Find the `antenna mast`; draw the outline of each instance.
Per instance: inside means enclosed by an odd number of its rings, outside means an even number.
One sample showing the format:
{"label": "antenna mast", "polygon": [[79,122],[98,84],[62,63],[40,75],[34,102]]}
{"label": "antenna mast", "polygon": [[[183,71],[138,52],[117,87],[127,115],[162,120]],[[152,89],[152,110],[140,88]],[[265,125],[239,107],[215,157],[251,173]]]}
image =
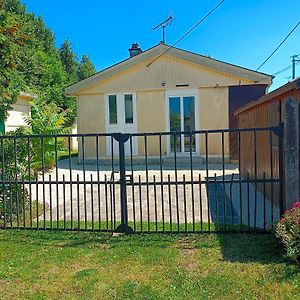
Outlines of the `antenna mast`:
{"label": "antenna mast", "polygon": [[152,29],[155,30],[160,27],[162,30],[162,41],[165,45],[165,28],[173,23],[172,22],[173,17],[171,16],[169,17],[165,20],[159,24],[155,27]]}

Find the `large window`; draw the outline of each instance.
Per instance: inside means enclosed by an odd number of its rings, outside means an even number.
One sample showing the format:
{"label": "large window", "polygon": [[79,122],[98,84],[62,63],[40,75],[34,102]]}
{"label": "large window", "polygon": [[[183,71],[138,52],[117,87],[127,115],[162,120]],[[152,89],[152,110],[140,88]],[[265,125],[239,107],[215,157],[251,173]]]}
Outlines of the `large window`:
{"label": "large window", "polygon": [[109,95],[109,123],[112,124],[117,124],[118,120],[117,119],[117,96],[115,95]]}

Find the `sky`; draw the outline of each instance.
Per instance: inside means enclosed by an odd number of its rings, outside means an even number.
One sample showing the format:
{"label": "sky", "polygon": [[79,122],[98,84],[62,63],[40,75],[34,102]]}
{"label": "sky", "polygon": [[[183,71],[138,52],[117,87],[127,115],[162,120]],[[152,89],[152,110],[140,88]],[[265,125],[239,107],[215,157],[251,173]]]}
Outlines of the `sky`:
{"label": "sky", "polygon": [[[28,12],[32,12],[37,16],[42,16],[46,24],[55,34],[57,47],[59,47],[65,39],[69,39],[75,52],[79,57],[83,54],[88,54],[95,65],[98,71],[127,58],[131,44],[137,42],[145,50],[159,43],[162,38],[161,30],[151,30],[169,16],[173,16],[173,22],[166,30],[166,43],[170,45],[174,43],[214,7],[221,0],[154,0],[148,1],[138,0],[123,1],[113,0],[109,1],[93,0],[22,0],[22,3],[26,4]],[[255,70],[272,52],[300,20],[300,0],[225,0],[221,6],[199,26],[176,46],[189,51],[209,56],[213,58]],[[259,71],[266,73],[273,74],[291,65],[291,55],[300,54],[300,24],[288,39],[274,55]],[[276,76],[273,81],[272,90],[290,81],[292,72],[289,70]],[[300,76],[300,63],[296,68],[296,76]]]}

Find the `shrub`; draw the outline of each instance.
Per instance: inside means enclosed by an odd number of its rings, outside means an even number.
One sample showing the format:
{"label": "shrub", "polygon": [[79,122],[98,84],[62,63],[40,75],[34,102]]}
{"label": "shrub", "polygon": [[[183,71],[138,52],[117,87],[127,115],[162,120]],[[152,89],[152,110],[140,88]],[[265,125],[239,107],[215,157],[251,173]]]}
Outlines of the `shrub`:
{"label": "shrub", "polygon": [[14,221],[17,217],[22,215],[23,211],[29,200],[28,194],[26,188],[22,185],[22,180],[28,178],[27,149],[24,145],[24,139],[20,138],[14,139],[13,136],[16,135],[21,136],[25,134],[25,129],[21,127],[14,132],[7,133],[5,138],[0,138],[0,180],[2,181],[0,185],[0,216],[1,220]]}
{"label": "shrub", "polygon": [[295,202],[292,209],[285,212],[283,217],[279,221],[276,227],[276,235],[281,241],[286,251],[287,257],[300,264],[300,202]]}
{"label": "shrub", "polygon": [[66,126],[68,120],[67,116],[68,112],[67,110],[64,111],[58,107],[54,103],[46,104],[40,100],[35,101],[37,102],[32,102],[31,105],[32,114],[25,117],[25,120],[28,125],[27,133],[33,135],[46,135],[46,137],[31,137],[31,167],[35,175],[37,175],[43,170],[46,172],[50,170],[55,166],[56,156],[59,152],[66,150],[64,143],[64,139],[60,137],[55,138],[56,135],[67,133],[70,131],[70,127]]}

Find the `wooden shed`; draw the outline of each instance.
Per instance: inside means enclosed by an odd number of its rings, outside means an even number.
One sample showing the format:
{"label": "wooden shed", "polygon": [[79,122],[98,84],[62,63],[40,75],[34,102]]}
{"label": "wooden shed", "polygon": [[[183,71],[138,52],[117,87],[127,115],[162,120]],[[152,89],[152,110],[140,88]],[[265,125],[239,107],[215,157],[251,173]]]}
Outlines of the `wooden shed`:
{"label": "wooden shed", "polygon": [[[249,103],[236,111],[235,114],[238,119],[238,124],[239,128],[261,128],[277,126],[283,121],[284,103],[290,97],[300,102],[300,78],[297,78],[255,101]],[[278,138],[276,134],[272,134],[266,131],[267,132],[257,132],[254,137],[254,133],[243,133],[240,138],[241,149],[240,147],[241,156],[240,169],[243,176],[249,176],[253,178],[263,178],[264,176],[267,178],[279,178],[278,147]],[[277,196],[277,187],[273,187],[274,198],[276,202]],[[269,186],[266,191],[270,194],[271,190]]]}

